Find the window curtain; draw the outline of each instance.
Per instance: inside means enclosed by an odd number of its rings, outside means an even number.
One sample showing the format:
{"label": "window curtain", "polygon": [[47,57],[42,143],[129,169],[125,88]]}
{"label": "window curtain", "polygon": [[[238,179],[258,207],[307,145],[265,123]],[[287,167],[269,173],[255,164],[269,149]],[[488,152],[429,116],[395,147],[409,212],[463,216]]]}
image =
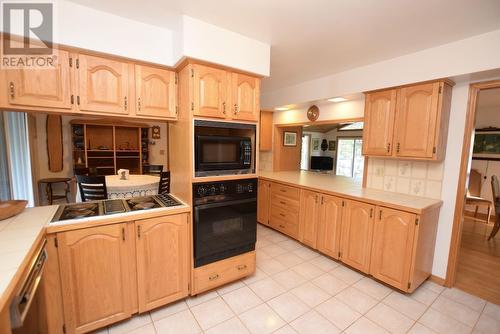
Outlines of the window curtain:
{"label": "window curtain", "polygon": [[0,201],[10,200],[11,196],[10,185],[9,169],[7,151],[6,134],[4,124],[4,113],[0,111]]}
{"label": "window curtain", "polygon": [[10,182],[11,194],[13,199],[21,199],[28,200],[28,206],[34,206],[34,200],[29,143],[27,121],[27,117],[26,113],[16,112],[4,112],[4,123],[7,136],[6,141],[7,145],[10,175]]}

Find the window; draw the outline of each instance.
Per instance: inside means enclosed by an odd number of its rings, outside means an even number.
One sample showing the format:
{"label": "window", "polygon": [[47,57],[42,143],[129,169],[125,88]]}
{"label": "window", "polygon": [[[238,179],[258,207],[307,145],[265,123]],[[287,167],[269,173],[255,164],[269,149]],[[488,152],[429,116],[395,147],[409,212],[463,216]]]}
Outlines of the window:
{"label": "window", "polygon": [[357,180],[362,180],[363,175],[364,163],[364,158],[362,155],[362,138],[338,138],[337,160],[336,169],[336,174],[353,178]]}
{"label": "window", "polygon": [[309,168],[310,147],[310,143],[311,135],[303,135],[302,138],[301,154],[301,158],[300,169],[303,170],[308,170]]}
{"label": "window", "polygon": [[344,125],[339,128],[339,131],[359,130],[362,130],[364,126],[364,122],[356,122],[352,123],[349,124],[345,125]]}

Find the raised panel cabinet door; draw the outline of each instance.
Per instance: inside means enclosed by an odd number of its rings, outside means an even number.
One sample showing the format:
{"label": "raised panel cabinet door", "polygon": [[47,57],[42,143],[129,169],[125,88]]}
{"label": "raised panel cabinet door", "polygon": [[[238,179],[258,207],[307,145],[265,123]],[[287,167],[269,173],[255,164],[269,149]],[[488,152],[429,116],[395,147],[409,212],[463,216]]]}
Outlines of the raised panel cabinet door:
{"label": "raised panel cabinet door", "polygon": [[317,236],[317,249],[323,253],[333,258],[339,259],[342,215],[342,199],[338,197],[327,195],[322,195]]}
{"label": "raised panel cabinet door", "polygon": [[405,87],[400,89],[399,99],[395,125],[396,139],[396,155],[401,157],[432,158],[435,145],[436,127],[438,120],[438,105],[440,90],[440,82]]}
{"label": "raised panel cabinet door", "polygon": [[309,246],[316,249],[317,231],[317,227],[319,218],[320,198],[320,194],[316,192],[301,189],[300,194],[299,229],[300,230],[299,235],[300,241]]}
{"label": "raised panel cabinet door", "polygon": [[258,199],[257,214],[257,218],[258,222],[262,224],[269,225],[270,207],[270,188],[271,184],[267,181],[259,180],[258,185]]}
{"label": "raised panel cabinet door", "polygon": [[130,101],[128,101],[129,90],[128,67],[127,63],[111,59],[80,54],[78,59],[79,63],[78,67],[79,109],[83,111],[90,111],[117,114],[128,114]]}
{"label": "raised panel cabinet door", "polygon": [[223,70],[200,65],[193,65],[192,74],[194,87],[193,94],[193,104],[191,108],[195,116],[200,116],[220,118],[226,118],[226,116],[229,111],[229,106],[226,100],[227,99],[228,81],[228,73]]}
{"label": "raised panel cabinet door", "polygon": [[232,95],[232,118],[240,120],[255,121],[259,121],[260,105],[259,101],[260,97],[260,79],[247,75],[236,73],[232,73],[231,79]]}
{"label": "raised panel cabinet door", "polygon": [[393,151],[393,138],[395,114],[397,99],[397,89],[366,94],[363,136],[363,154],[367,155],[382,156],[391,156]]}
{"label": "raised panel cabinet door", "polygon": [[45,68],[39,69],[31,68],[25,69],[5,70],[7,81],[8,99],[8,103],[12,105],[42,107],[61,109],[72,109],[71,99],[72,89],[71,91],[70,68],[70,57],[68,52],[63,50],[53,50],[57,57],[57,64],[52,68]]}
{"label": "raised panel cabinet door", "polygon": [[85,333],[121,320],[131,316],[131,285],[130,280],[133,276],[129,266],[129,257],[133,256],[129,241],[132,236],[127,235],[126,223],[122,223],[59,233],[57,237],[59,246],[58,250],[60,262],[60,268],[66,324],[70,333]]}
{"label": "raised panel cabinet door", "polygon": [[175,72],[157,68],[139,65],[135,65],[136,100],[137,98],[136,111],[137,115],[149,116],[167,118],[174,118],[176,115],[176,93]]}
{"label": "raised panel cabinet door", "polygon": [[365,273],[369,272],[373,230],[374,212],[375,206],[360,202],[348,200],[344,200],[345,204],[342,219],[341,250],[341,261]]}
{"label": "raised panel cabinet door", "polygon": [[409,289],[408,287],[416,223],[416,215],[414,214],[392,209],[378,207],[374,226],[370,273],[374,277],[395,287],[405,291]]}
{"label": "raised panel cabinet door", "polygon": [[144,312],[188,296],[189,269],[188,215],[184,214],[135,221],[137,235],[136,244],[139,312]]}

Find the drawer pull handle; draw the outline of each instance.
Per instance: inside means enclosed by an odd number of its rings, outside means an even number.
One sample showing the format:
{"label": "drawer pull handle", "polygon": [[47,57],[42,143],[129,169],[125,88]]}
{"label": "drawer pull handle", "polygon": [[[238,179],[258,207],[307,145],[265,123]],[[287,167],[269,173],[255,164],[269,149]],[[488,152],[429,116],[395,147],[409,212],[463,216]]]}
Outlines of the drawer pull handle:
{"label": "drawer pull handle", "polygon": [[285,226],[280,224],[279,227],[281,228],[285,228]]}
{"label": "drawer pull handle", "polygon": [[286,205],[286,202],[284,201],[280,201],[281,204]]}
{"label": "drawer pull handle", "polygon": [[213,274],[215,275],[211,275],[209,278],[209,281],[211,281],[215,280],[219,278],[219,275],[217,274]]}
{"label": "drawer pull handle", "polygon": [[287,216],[286,215],[282,213],[278,214],[283,217]]}
{"label": "drawer pull handle", "polygon": [[246,269],[247,267],[247,265],[239,265],[238,264],[237,269],[241,271],[242,270]]}

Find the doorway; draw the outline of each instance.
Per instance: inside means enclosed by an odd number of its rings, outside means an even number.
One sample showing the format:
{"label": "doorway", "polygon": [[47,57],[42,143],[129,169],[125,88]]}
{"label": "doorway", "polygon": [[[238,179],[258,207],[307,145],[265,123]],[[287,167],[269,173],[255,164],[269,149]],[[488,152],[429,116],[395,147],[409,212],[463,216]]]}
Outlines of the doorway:
{"label": "doorway", "polygon": [[452,286],[500,305],[500,233],[497,233],[500,226],[500,205],[498,179],[500,175],[500,81],[470,85],[470,104],[467,116],[456,208],[446,284]]}

